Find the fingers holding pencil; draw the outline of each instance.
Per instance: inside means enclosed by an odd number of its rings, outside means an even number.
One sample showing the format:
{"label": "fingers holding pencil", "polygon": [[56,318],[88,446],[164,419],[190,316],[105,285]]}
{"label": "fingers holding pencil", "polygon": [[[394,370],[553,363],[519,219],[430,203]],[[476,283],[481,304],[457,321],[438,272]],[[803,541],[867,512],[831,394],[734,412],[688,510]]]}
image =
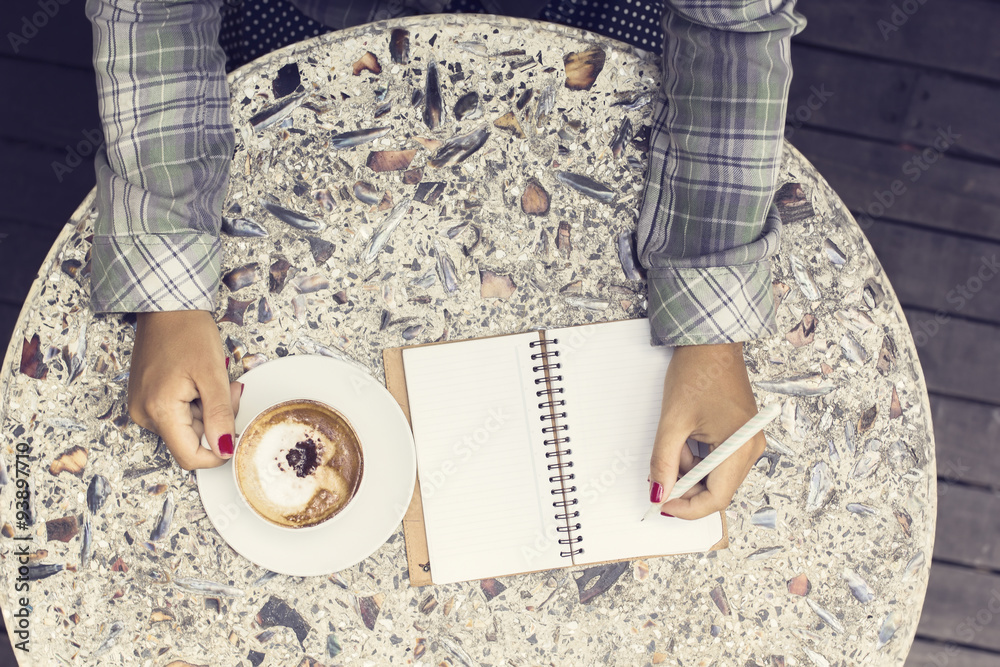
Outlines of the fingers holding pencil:
{"label": "fingers holding pencil", "polygon": [[[699,518],[726,507],[740,484],[763,451],[764,437],[756,433],[762,426],[743,357],[741,343],[681,346],[675,348],[665,377],[661,414],[650,463],[650,507],[643,519],[655,515],[658,505],[663,504],[662,511],[688,519]],[[692,478],[683,483],[678,478],[680,455],[688,437],[712,444],[715,455],[709,454],[701,471],[692,469]],[[686,484],[700,482],[704,487],[697,493],[691,494]],[[741,441],[735,445],[729,441],[735,436]],[[671,489],[679,498],[671,502]],[[753,425],[757,431],[743,431]]]}
{"label": "fingers holding pencil", "polygon": [[[757,413],[721,444],[713,448],[710,454],[674,484],[673,491],[666,501],[683,498],[684,493],[704,479],[707,493],[706,497],[695,502],[703,503],[701,508],[686,507],[693,512],[686,518],[699,518],[708,514],[700,514],[706,509],[716,508],[720,510],[728,505],[739,484],[763,453],[766,443],[761,434],[762,429],[780,414],[780,405],[775,402]],[[663,513],[660,502],[653,502],[641,520],[646,520],[658,512]],[[725,464],[728,469],[713,482],[709,476]],[[743,463],[743,472],[736,472],[740,468],[728,462],[731,460]],[[734,486],[732,481],[734,477],[738,480]],[[676,508],[681,511],[679,503]]]}
{"label": "fingers holding pencil", "polygon": [[696,460],[686,442],[687,435],[681,430],[674,432],[666,432],[657,433],[656,443],[650,463],[649,492],[649,499],[651,503],[658,503],[665,502],[669,497],[677,480],[693,468],[700,459]]}
{"label": "fingers holding pencil", "polygon": [[759,433],[735,453],[727,458],[702,481],[694,485],[679,498],[663,503],[660,507],[661,511],[678,518],[690,520],[703,517],[725,509],[730,503],[736,491],[764,450],[765,444],[763,433]]}

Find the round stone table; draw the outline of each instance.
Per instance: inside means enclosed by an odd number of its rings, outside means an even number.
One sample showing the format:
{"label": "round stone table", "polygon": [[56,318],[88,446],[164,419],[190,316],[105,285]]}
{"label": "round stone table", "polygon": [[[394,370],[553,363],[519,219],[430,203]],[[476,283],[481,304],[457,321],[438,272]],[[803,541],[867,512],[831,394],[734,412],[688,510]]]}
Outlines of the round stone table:
{"label": "round stone table", "polygon": [[[874,254],[837,195],[793,147],[786,145],[777,200],[786,223],[774,274],[780,334],[745,346],[759,403],[781,402],[782,418],[768,429],[768,448],[728,508],[728,550],[421,588],[409,587],[401,529],[360,565],[327,577],[296,578],[265,572],[228,548],[205,516],[193,475],[180,470],[155,436],[128,421],[124,396],[134,329],[128,316],[94,316],[88,306],[88,257],[94,211],[92,194],[62,232],[33,286],[8,349],[1,379],[3,480],[0,602],[15,645],[20,625],[30,634],[30,654],[15,650],[21,665],[646,665],[901,665],[915,634],[931,561],[936,505],[934,449],[924,380],[903,314]],[[382,348],[645,315],[645,284],[622,269],[618,240],[628,245],[639,207],[658,66],[654,56],[574,29],[497,17],[437,16],[368,25],[294,45],[234,72],[230,79],[237,144],[225,214],[230,220],[227,234],[218,320],[233,357],[232,378],[267,359],[302,353],[347,357],[382,379]],[[587,175],[615,192],[609,204],[586,196],[554,178],[558,170]],[[373,241],[378,227],[408,197],[413,201],[383,247]],[[165,538],[149,541],[169,492],[177,509]],[[616,151],[609,147],[626,117],[636,134]],[[223,584],[222,593],[199,593],[191,578]],[[339,134],[375,127],[389,128],[374,139]],[[442,151],[441,142],[465,133],[463,148]],[[440,121],[436,115],[433,59],[441,92]],[[27,510],[14,505],[28,488],[35,492]]]}

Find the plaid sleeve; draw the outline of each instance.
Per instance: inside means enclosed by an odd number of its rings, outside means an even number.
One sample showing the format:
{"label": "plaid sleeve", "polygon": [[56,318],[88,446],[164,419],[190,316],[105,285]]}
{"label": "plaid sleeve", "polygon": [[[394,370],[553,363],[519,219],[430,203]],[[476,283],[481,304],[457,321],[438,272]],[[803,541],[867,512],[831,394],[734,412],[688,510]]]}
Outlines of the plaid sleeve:
{"label": "plaid sleeve", "polygon": [[649,274],[648,310],[654,341],[659,344],[684,345],[736,342],[765,336],[776,332],[769,260],[779,246],[780,217],[772,201],[781,160],[782,134],[792,71],[789,54],[790,38],[805,28],[805,19],[794,10],[795,0],[667,0],[663,20],[664,33],[662,94],[655,112],[649,170],[637,230],[638,253]]}
{"label": "plaid sleeve", "polygon": [[95,70],[105,142],[95,158],[98,214],[93,242],[91,300],[95,312],[133,312],[194,309],[213,310],[219,283],[221,209],[228,183],[228,170],[235,143],[229,116],[229,94],[225,76],[225,56],[218,44],[221,0],[87,0],[87,12],[93,28]]}

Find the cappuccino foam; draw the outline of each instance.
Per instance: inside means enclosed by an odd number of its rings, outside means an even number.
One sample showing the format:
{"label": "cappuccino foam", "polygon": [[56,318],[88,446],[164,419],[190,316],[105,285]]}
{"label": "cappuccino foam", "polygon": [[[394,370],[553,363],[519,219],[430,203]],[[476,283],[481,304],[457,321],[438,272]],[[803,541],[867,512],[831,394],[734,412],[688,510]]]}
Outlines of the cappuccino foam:
{"label": "cappuccino foam", "polygon": [[306,450],[299,443],[315,443],[316,457],[320,458],[327,454],[335,453],[337,446],[317,433],[296,423],[283,423],[270,428],[260,439],[253,453],[252,460],[259,480],[266,480],[265,494],[267,498],[278,511],[289,513],[302,512],[319,489],[325,488],[339,495],[346,495],[347,483],[338,471],[325,466],[317,468],[318,472],[300,476],[289,461],[290,454]]}
{"label": "cappuccino foam", "polygon": [[361,458],[360,447],[353,429],[339,414],[318,403],[307,401],[292,401],[274,407],[261,415],[243,432],[237,452],[237,477],[244,496],[259,514],[273,522],[292,527],[302,527],[317,524],[331,517],[346,505],[356,490],[361,476]]}

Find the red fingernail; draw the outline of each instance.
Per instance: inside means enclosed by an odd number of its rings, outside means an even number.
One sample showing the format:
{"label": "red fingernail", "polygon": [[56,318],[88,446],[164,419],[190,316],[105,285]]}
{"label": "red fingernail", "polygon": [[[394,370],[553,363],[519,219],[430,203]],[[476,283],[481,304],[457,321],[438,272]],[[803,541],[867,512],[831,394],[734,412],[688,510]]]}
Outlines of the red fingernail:
{"label": "red fingernail", "polygon": [[230,363],[230,358],[227,357],[225,361],[225,365],[227,370],[228,370]]}
{"label": "red fingernail", "polygon": [[663,486],[656,482],[653,482],[650,491],[650,503],[658,503],[662,501],[663,491]]}
{"label": "red fingernail", "polygon": [[241,398],[245,389],[245,384],[241,384],[240,391]]}
{"label": "red fingernail", "polygon": [[661,512],[661,515],[664,516],[672,518],[675,518],[674,515],[665,512]]}
{"label": "red fingernail", "polygon": [[218,441],[218,447],[221,454],[225,456],[231,456],[233,453],[233,442],[232,435],[227,433],[220,437]]}

